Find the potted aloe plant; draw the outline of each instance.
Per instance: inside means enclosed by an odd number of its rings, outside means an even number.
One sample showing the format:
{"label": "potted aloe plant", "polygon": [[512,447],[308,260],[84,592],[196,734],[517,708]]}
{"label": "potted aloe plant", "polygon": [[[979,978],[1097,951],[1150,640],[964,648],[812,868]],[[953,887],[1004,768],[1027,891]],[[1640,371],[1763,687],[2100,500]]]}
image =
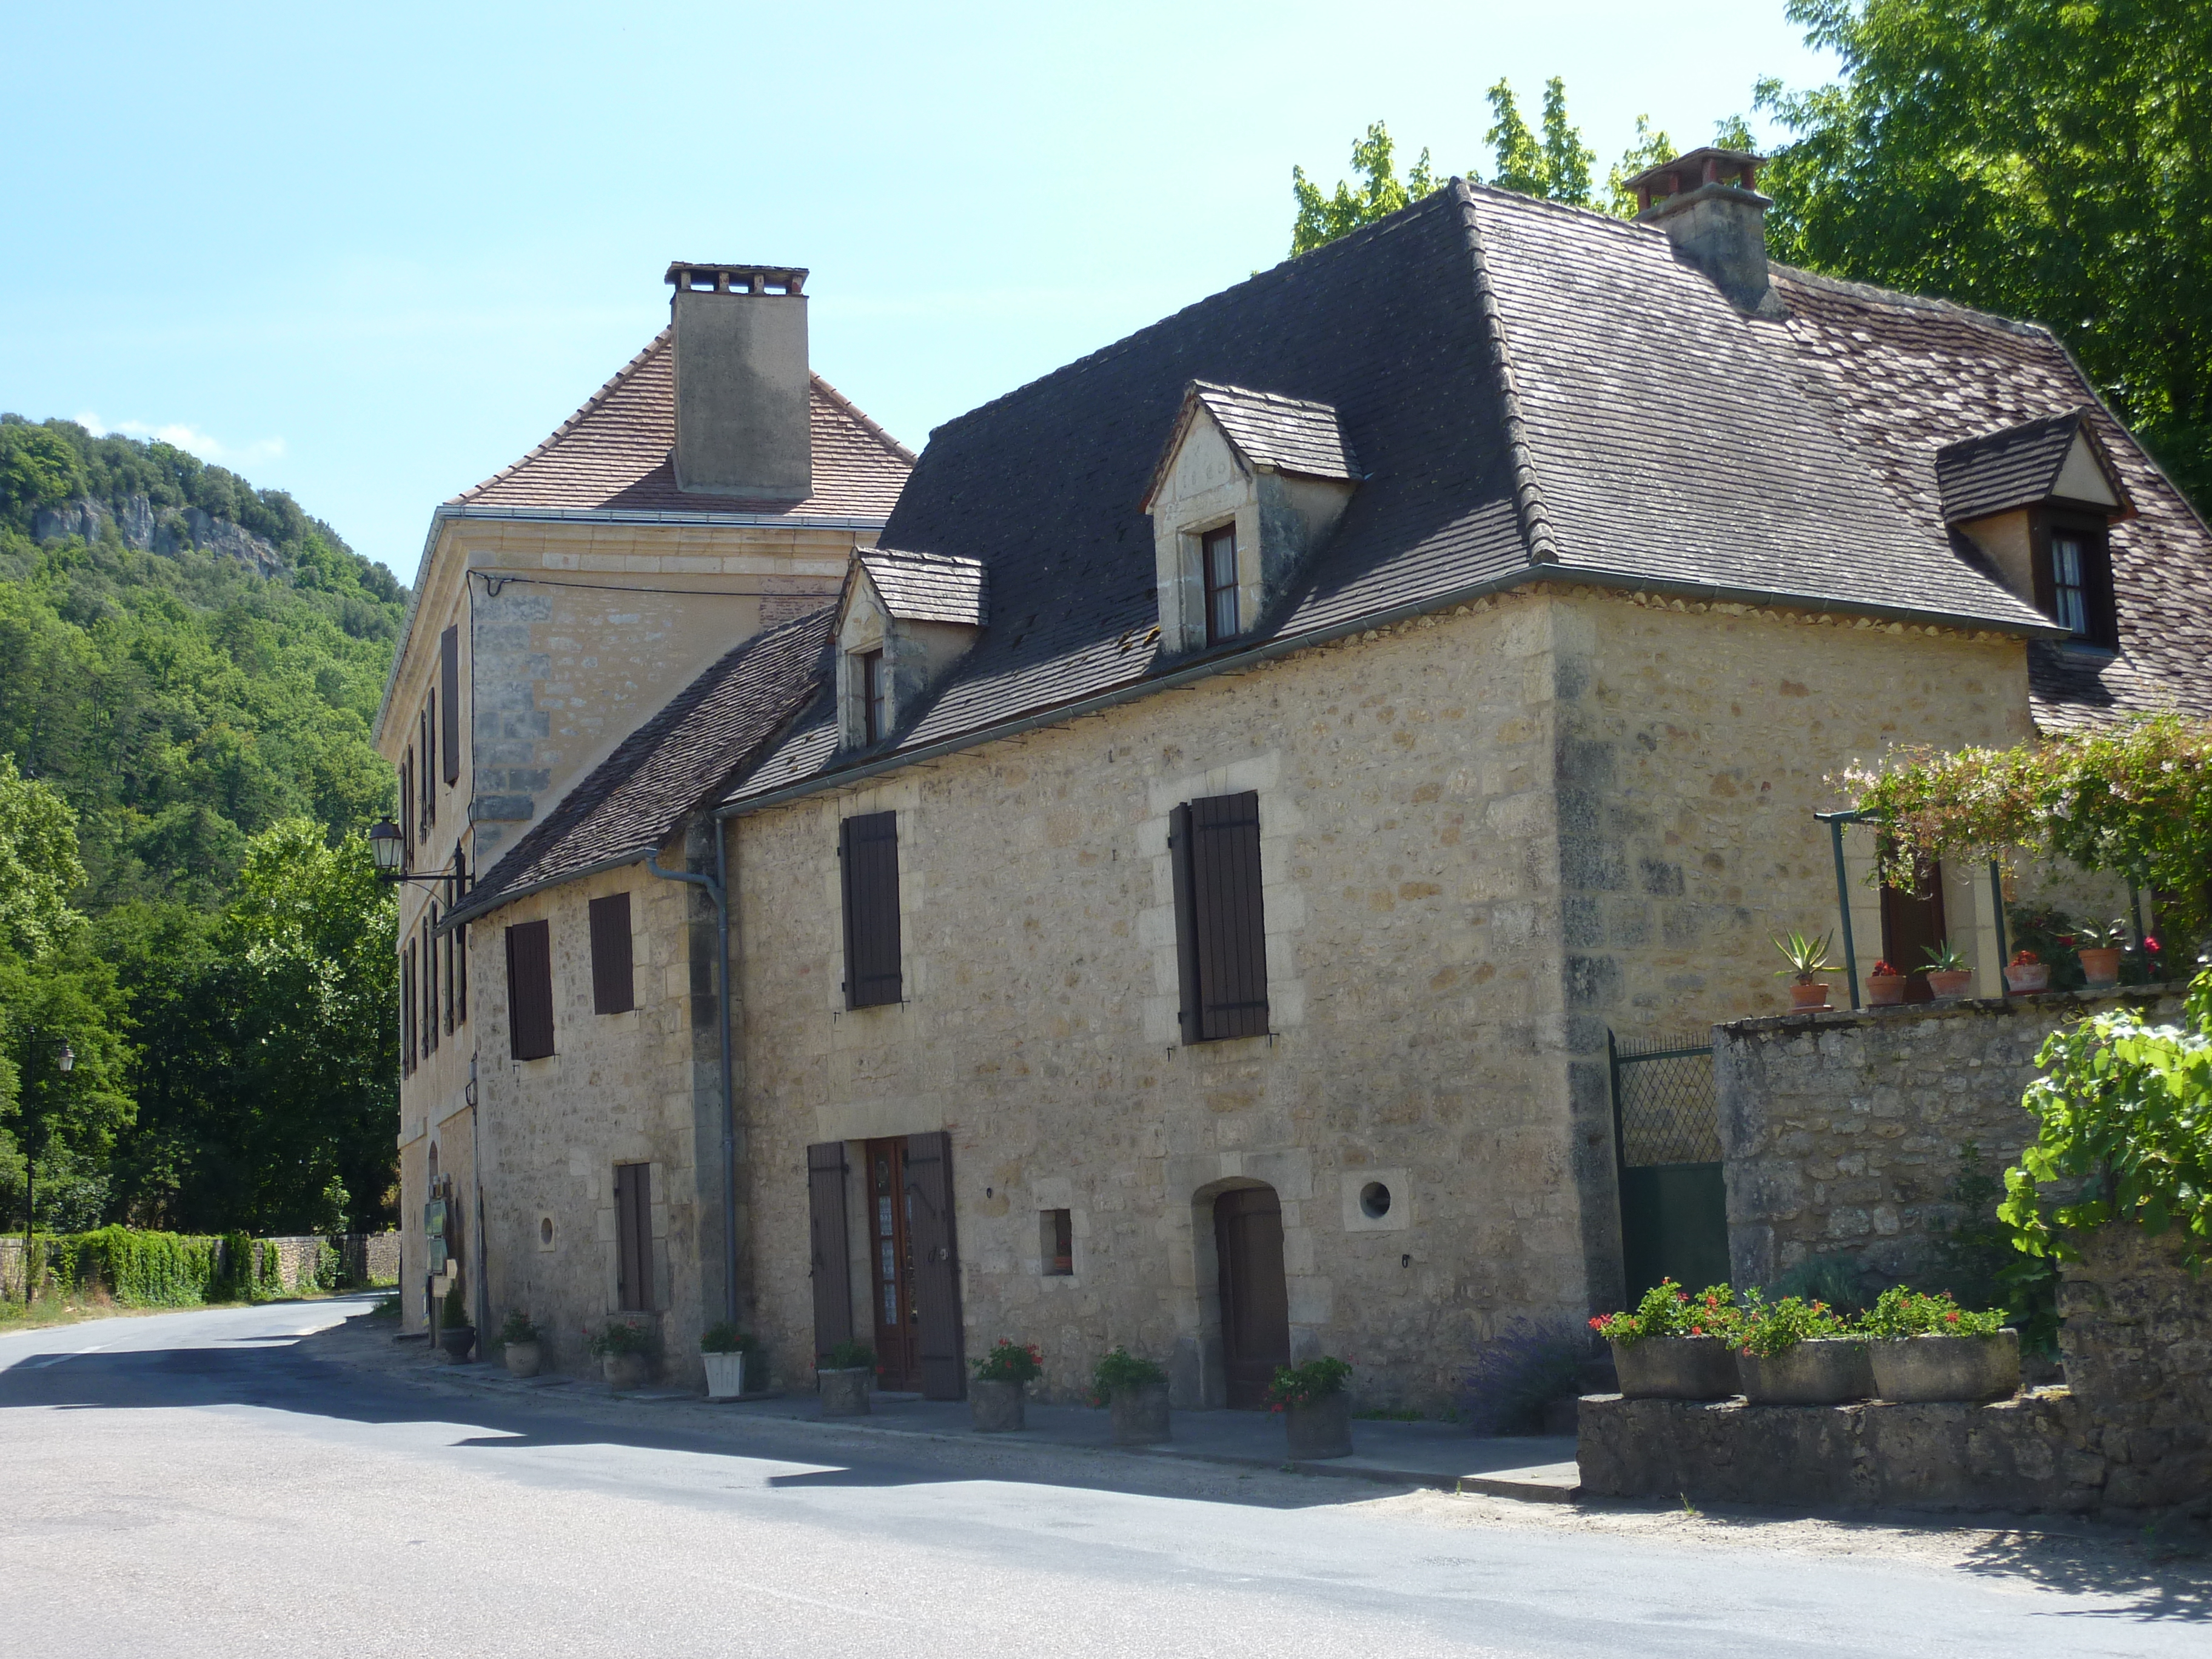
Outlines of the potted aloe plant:
{"label": "potted aloe plant", "polygon": [[733,1323],[723,1321],[708,1328],[702,1337],[701,1349],[709,1400],[732,1400],[761,1385],[748,1374],[755,1369],[760,1346],[757,1338],[739,1331]]}
{"label": "potted aloe plant", "polygon": [[1350,1398],[1345,1385],[1353,1366],[1334,1357],[1322,1356],[1298,1365],[1277,1368],[1266,1397],[1269,1408],[1284,1415],[1290,1455],[1294,1461],[1337,1458],[1351,1455]]}
{"label": "potted aloe plant", "polygon": [[1927,981],[1936,1000],[1942,1002],[1955,1001],[1964,997],[1972,978],[1972,969],[1955,945],[1947,939],[1925,950]]}
{"label": "potted aloe plant", "polygon": [[1123,1445],[1158,1443],[1170,1439],[1170,1415],[1166,1375],[1156,1362],[1130,1354],[1125,1347],[1118,1346],[1097,1362],[1092,1376],[1092,1401],[1109,1408],[1115,1443]]}
{"label": "potted aloe plant", "polygon": [[1830,987],[1818,978],[1820,974],[1832,969],[1834,964],[1828,960],[1832,934],[1824,934],[1814,938],[1793,931],[1785,937],[1771,939],[1788,966],[1777,971],[1778,976],[1791,977],[1790,993],[1794,1012],[1808,1012],[1826,1008]]}
{"label": "potted aloe plant", "polygon": [[2087,988],[2095,990],[2109,989],[2117,987],[2120,959],[2129,942],[2129,927],[2124,919],[2114,917],[2107,925],[2085,924],[2077,927],[2075,933],[2078,957],[2087,979]]}
{"label": "potted aloe plant", "polygon": [[2042,992],[2048,988],[2050,969],[2033,951],[2023,947],[2015,952],[2005,967],[2004,975],[2008,990],[2013,994],[2030,994]]}
{"label": "potted aloe plant", "polygon": [[1975,1401],[2010,1397],[2021,1386],[2019,1332],[2003,1325],[2004,1315],[1993,1310],[1973,1313],[1959,1308],[1948,1292],[1932,1296],[1901,1286],[1883,1292],[1862,1322],[1862,1328],[1871,1339],[1872,1376],[1878,1397],[1888,1402],[1910,1403],[1950,1401]]}
{"label": "potted aloe plant", "polygon": [[1747,1294],[1740,1333],[1739,1375],[1747,1400],[1753,1405],[1831,1405],[1869,1398],[1875,1392],[1868,1343],[1825,1303],[1790,1295],[1768,1305],[1755,1290]]}
{"label": "potted aloe plant", "polygon": [[876,1357],[871,1346],[854,1339],[847,1339],[832,1346],[819,1360],[817,1374],[822,1417],[863,1416],[871,1413],[871,1390],[876,1374]]}
{"label": "potted aloe plant", "polygon": [[541,1334],[525,1312],[511,1310],[501,1328],[500,1338],[505,1364],[511,1375],[520,1379],[537,1376],[542,1364]]}
{"label": "potted aloe plant", "polygon": [[1890,1006],[1903,1004],[1910,976],[1901,972],[1886,959],[1878,960],[1866,979],[1869,1006]]}
{"label": "potted aloe plant", "polygon": [[1002,1338],[986,1355],[969,1363],[975,1376],[969,1389],[973,1425],[980,1433],[1019,1431],[1025,1426],[1024,1386],[1042,1375],[1042,1357],[1035,1345],[1019,1345]]}
{"label": "potted aloe plant", "polygon": [[1669,1278],[1644,1293],[1636,1310],[1591,1318],[1589,1326],[1610,1344],[1621,1393],[1626,1398],[1709,1400],[1727,1398],[1738,1391],[1733,1343],[1740,1317],[1731,1286],[1716,1284],[1693,1297]]}
{"label": "potted aloe plant", "polygon": [[601,1359],[605,1381],[613,1389],[624,1391],[641,1387],[648,1380],[654,1343],[652,1331],[629,1320],[611,1320],[600,1334],[588,1340],[589,1352]]}

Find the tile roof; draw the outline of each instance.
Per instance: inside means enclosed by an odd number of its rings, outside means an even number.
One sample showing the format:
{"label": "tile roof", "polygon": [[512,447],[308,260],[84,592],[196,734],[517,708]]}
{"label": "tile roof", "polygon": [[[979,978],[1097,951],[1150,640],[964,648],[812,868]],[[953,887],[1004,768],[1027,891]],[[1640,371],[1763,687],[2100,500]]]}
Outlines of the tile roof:
{"label": "tile roof", "polygon": [[986,567],[976,559],[907,552],[879,546],[862,551],[858,557],[891,615],[898,620],[949,623],[981,627],[987,622]]}
{"label": "tile roof", "polygon": [[1297,475],[1353,481],[1361,477],[1334,409],[1328,404],[1245,388],[1193,380],[1143,497],[1147,507],[1164,478],[1191,419],[1200,407],[1211,415],[1247,467],[1267,467]]}
{"label": "tile roof", "polygon": [[[2048,501],[2055,495],[2061,473],[2078,435],[2084,434],[2086,410],[2075,409],[2039,420],[2016,423],[1984,434],[1941,447],[1936,459],[1937,484],[1946,520],[1954,525]],[[2109,480],[2112,472],[2090,433],[2087,440]],[[2115,489],[2124,502],[2124,490]]]}
{"label": "tile roof", "polygon": [[447,921],[465,921],[531,891],[661,846],[686,815],[720,790],[815,689],[825,672],[834,611],[827,607],[748,639],[717,661],[617,749],[483,874]]}
{"label": "tile roof", "polygon": [[665,329],[543,442],[517,462],[453,499],[449,505],[549,509],[881,517],[890,512],[915,457],[818,375],[811,378],[810,420],[812,450],[812,493],[805,500],[782,505],[690,494],[677,489],[673,471],[674,397],[671,329]]}
{"label": "tile roof", "polygon": [[2113,659],[2046,641],[2030,644],[2030,692],[2038,726],[2047,732],[2075,729],[2119,715],[2168,708],[2212,719],[2212,532],[2125,428],[2103,406],[2078,366],[2049,330],[1929,299],[1908,296],[1777,265],[1772,278],[1792,313],[1789,325],[1804,366],[1829,388],[1855,451],[1915,518],[1943,522],[1936,456],[1947,445],[2078,409],[2136,514],[2110,531],[2121,651]]}

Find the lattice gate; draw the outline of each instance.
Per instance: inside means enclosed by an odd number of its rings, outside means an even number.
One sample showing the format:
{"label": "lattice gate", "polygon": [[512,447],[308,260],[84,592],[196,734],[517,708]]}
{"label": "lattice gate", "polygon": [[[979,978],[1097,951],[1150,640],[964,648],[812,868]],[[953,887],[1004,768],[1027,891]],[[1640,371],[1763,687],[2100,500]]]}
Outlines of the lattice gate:
{"label": "lattice gate", "polygon": [[1711,1044],[1689,1039],[1624,1040],[1608,1035],[1626,1279],[1631,1306],[1650,1286],[1668,1277],[1692,1290],[1729,1279],[1724,1186]]}

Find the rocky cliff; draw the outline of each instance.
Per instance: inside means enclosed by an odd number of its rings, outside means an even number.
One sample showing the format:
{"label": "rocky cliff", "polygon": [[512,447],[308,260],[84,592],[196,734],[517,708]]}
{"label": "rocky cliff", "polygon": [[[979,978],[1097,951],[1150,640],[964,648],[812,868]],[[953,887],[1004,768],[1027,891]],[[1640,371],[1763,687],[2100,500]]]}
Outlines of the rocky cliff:
{"label": "rocky cliff", "polygon": [[33,520],[33,538],[44,544],[80,536],[88,542],[100,539],[110,526],[126,546],[170,556],[188,547],[237,559],[264,577],[281,573],[286,563],[273,544],[230,521],[214,518],[198,507],[156,508],[145,495],[131,495],[114,503],[82,496],[37,511]]}

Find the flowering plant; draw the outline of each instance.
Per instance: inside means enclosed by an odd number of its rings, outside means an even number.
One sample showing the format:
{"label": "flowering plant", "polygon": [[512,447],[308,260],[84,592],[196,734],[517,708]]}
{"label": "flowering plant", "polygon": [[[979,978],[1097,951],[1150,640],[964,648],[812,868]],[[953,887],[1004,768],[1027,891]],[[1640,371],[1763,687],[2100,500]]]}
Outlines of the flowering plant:
{"label": "flowering plant", "polygon": [[877,1370],[877,1358],[871,1346],[856,1339],[847,1339],[833,1346],[819,1358],[817,1369],[829,1370],[860,1369]]}
{"label": "flowering plant", "polygon": [[2014,952],[2008,965],[2016,967],[2030,965],[2040,965],[2041,958],[2032,950],[2022,948]]}
{"label": "flowering plant", "polygon": [[503,1345],[519,1346],[539,1341],[541,1334],[526,1313],[518,1310],[510,1311],[501,1327],[498,1340]]}
{"label": "flowering plant", "polygon": [[1010,1340],[1001,1338],[986,1355],[969,1363],[978,1380],[1024,1383],[1042,1376],[1042,1354],[1035,1345],[1017,1345]]}
{"label": "flowering plant", "polygon": [[1647,1337],[1684,1336],[1732,1336],[1741,1316],[1732,1288],[1725,1284],[1711,1285],[1693,1297],[1669,1278],[1646,1291],[1635,1311],[1592,1317],[1589,1327],[1606,1340],[1626,1346]]}
{"label": "flowering plant", "polygon": [[1898,978],[1907,977],[1905,973],[1883,958],[1876,961],[1870,972],[1869,977],[1887,977]]}
{"label": "flowering plant", "polygon": [[1847,1325],[1826,1302],[1790,1296],[1768,1305],[1756,1290],[1747,1294],[1739,1334],[1742,1352],[1765,1358],[1778,1358],[1804,1340],[1839,1336],[1846,1334]]}
{"label": "flowering plant", "polygon": [[601,1333],[588,1339],[587,1346],[593,1357],[649,1355],[655,1346],[653,1334],[642,1326],[624,1320],[613,1320],[609,1322]]}
{"label": "flowering plant", "polygon": [[1960,1309],[1948,1291],[1930,1295],[1899,1285],[1883,1292],[1860,1322],[1860,1329],[1869,1335],[1889,1340],[1928,1334],[1972,1336],[1992,1336],[2002,1328],[2006,1316],[1999,1310],[1972,1312]]}
{"label": "flowering plant", "polygon": [[1097,1362],[1092,1377],[1092,1404],[1104,1406],[1116,1395],[1132,1392],[1146,1386],[1165,1384],[1166,1374],[1157,1363],[1130,1354],[1125,1346],[1118,1346]]}
{"label": "flowering plant", "polygon": [[1304,1407],[1344,1391],[1346,1380],[1354,1367],[1334,1357],[1323,1356],[1298,1365],[1277,1367],[1266,1397],[1270,1410],[1280,1411],[1291,1407]]}
{"label": "flowering plant", "polygon": [[757,1338],[749,1334],[741,1333],[735,1324],[722,1321],[709,1328],[703,1334],[700,1344],[702,1353],[750,1353],[757,1351],[760,1345]]}

